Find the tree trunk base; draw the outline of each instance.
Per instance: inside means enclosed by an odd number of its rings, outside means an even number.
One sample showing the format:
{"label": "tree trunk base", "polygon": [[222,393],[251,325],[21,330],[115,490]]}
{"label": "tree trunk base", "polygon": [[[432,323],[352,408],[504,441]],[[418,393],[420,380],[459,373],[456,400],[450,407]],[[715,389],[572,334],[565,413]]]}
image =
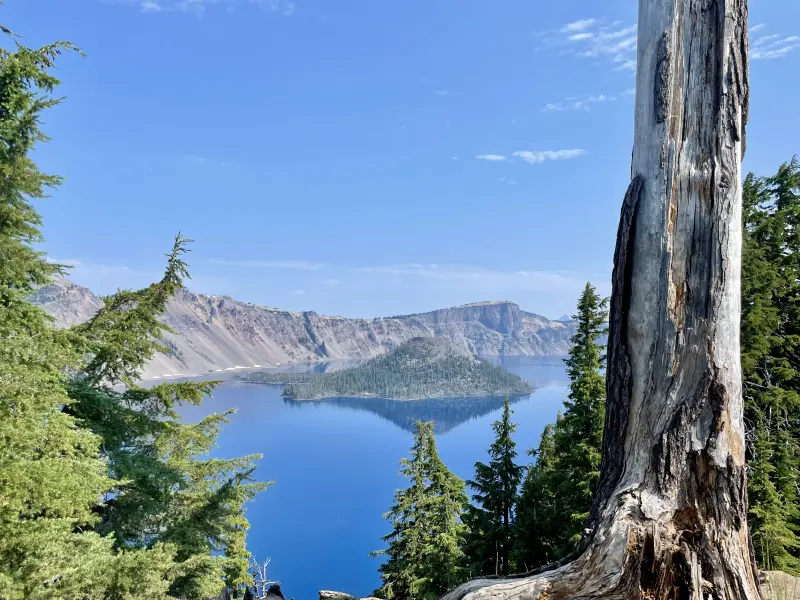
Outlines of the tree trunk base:
{"label": "tree trunk base", "polygon": [[685,508],[674,514],[667,512],[654,519],[644,516],[648,502],[636,491],[622,494],[614,515],[603,520],[588,548],[573,561],[550,570],[502,579],[487,578],[470,581],[447,594],[443,600],[491,600],[506,599],[533,600],[577,600],[594,599],[619,600],[756,600],[762,598],[757,580],[746,577],[754,571],[751,556],[740,551],[749,547],[737,528],[716,532],[698,521],[695,512]]}

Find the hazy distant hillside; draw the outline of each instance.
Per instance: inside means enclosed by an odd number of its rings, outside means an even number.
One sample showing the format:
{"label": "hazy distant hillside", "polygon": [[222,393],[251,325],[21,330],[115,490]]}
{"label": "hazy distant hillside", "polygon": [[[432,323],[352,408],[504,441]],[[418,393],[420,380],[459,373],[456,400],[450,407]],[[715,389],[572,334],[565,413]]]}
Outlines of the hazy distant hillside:
{"label": "hazy distant hillside", "polygon": [[[184,290],[171,302],[163,319],[177,332],[164,340],[171,349],[170,355],[156,357],[143,373],[144,378],[199,374],[211,371],[328,359],[366,359],[377,356],[414,337],[441,337],[473,355],[561,355],[567,353],[574,328],[570,323],[554,321],[523,311],[515,304],[508,302],[486,302],[413,315],[371,319],[355,319],[325,316],[312,312],[292,312],[240,302],[226,296],[209,296]],[[60,279],[36,292],[34,300],[55,317],[60,326],[67,326],[87,319],[103,304],[92,292],[65,279]]]}

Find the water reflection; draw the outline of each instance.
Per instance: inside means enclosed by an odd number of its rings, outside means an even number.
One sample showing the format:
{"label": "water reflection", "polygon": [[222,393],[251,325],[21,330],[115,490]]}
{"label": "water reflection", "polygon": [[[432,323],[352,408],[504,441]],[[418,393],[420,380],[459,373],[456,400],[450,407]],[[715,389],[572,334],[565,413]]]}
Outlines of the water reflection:
{"label": "water reflection", "polygon": [[[326,405],[358,411],[368,411],[405,430],[414,433],[416,421],[433,421],[435,432],[439,434],[445,433],[466,422],[486,415],[501,408],[505,400],[499,397],[427,399],[408,401],[368,398],[333,398],[318,402],[298,401],[284,398],[284,402],[292,408],[305,409],[311,406]],[[528,399],[529,396],[510,398],[512,404]]]}
{"label": "water reflection", "polygon": [[[503,399],[388,401],[372,399],[338,399],[316,402],[293,402],[282,399],[279,386],[249,385],[228,377],[201,406],[182,406],[180,410],[187,422],[196,422],[209,413],[236,408],[229,425],[223,428],[212,456],[228,458],[256,453],[264,454],[253,477],[262,481],[276,481],[275,485],[246,506],[251,528],[248,534],[248,547],[259,558],[272,557],[271,574],[280,579],[285,593],[298,599],[316,598],[319,589],[337,589],[365,598],[380,585],[376,561],[368,553],[384,546],[380,539],[389,531],[383,514],[391,504],[395,491],[409,483],[398,475],[398,460],[407,455],[414,438],[409,430],[414,421],[431,419],[438,423],[440,457],[453,472],[464,480],[474,477],[475,461],[488,461],[487,450],[495,439],[491,425],[499,417]],[[530,397],[515,402],[513,420],[519,425],[515,437],[521,465],[527,462],[524,451],[537,446],[543,426],[554,421],[566,395],[567,378],[560,358],[505,357],[490,359],[527,380],[537,389]],[[340,368],[341,363],[332,361],[313,365],[281,365],[285,369]]]}

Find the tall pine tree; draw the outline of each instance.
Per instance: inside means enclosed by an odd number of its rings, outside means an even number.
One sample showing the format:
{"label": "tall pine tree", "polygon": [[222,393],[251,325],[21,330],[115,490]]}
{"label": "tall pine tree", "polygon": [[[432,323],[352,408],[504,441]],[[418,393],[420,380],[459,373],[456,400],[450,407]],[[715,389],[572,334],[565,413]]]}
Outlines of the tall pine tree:
{"label": "tall pine tree", "polygon": [[69,411],[75,402],[67,393],[66,372],[80,368],[79,341],[74,333],[55,329],[50,318],[27,301],[34,289],[65,269],[49,263],[32,245],[41,241],[41,219],[33,204],[62,182],[60,177],[42,173],[30,157],[35,145],[48,139],[40,128],[42,112],[60,103],[52,95],[59,82],[51,73],[57,56],[76,49],[68,43],[55,43],[35,50],[16,44],[12,50],[0,49],[0,181],[0,599],[13,600],[109,598],[165,598],[172,551],[160,544],[147,551],[115,552],[112,541],[95,533],[96,516],[91,510],[100,496],[114,488],[103,459],[99,454],[100,437],[82,426]]}
{"label": "tall pine tree", "polygon": [[202,458],[213,448],[218,433],[232,411],[207,416],[196,424],[184,424],[176,409],[182,404],[200,404],[219,382],[186,381],[145,388],[136,383],[142,369],[157,351],[166,351],[159,341],[170,329],[159,320],[170,298],[180,289],[189,272],[183,258],[190,240],[177,236],[161,281],[139,291],[122,290],[104,299],[104,306],[90,321],[73,329],[86,342],[84,349],[89,358],[80,374],[71,381],[69,391],[73,401],[68,410],[102,439],[102,451],[115,483],[106,500],[94,509],[102,518],[96,530],[114,539],[116,548],[150,548],[162,544],[174,550],[175,565],[168,593],[176,597],[194,599],[215,596],[224,585],[235,589],[250,582],[248,553],[245,546],[245,533],[249,526],[242,505],[269,484],[250,481],[260,454],[229,460]]}
{"label": "tall pine tree", "polygon": [[501,417],[493,426],[496,437],[489,450],[489,465],[477,461],[475,479],[467,484],[476,491],[473,497],[474,504],[468,508],[465,520],[471,530],[468,537],[467,554],[473,575],[509,574],[513,520],[524,468],[516,463],[516,444],[512,437],[517,425],[511,421],[512,412],[510,402],[506,399]]}
{"label": "tall pine tree", "polygon": [[605,378],[601,372],[604,362],[604,355],[598,340],[604,333],[607,320],[606,300],[598,296],[593,286],[588,282],[578,302],[577,313],[573,318],[578,329],[571,340],[573,345],[568,357],[565,361],[570,382],[568,399],[564,403],[565,410],[552,431],[544,433],[536,459],[544,462],[539,466],[532,466],[523,486],[521,508],[526,524],[536,523],[537,538],[533,539],[529,531],[518,528],[516,556],[527,566],[540,566],[530,563],[560,558],[568,554],[580,539],[591,504],[593,491],[598,478],[602,453],[602,441],[605,413]]}
{"label": "tall pine tree", "polygon": [[393,505],[385,517],[392,523],[393,531],[382,539],[388,543],[388,549],[372,554],[388,557],[379,569],[383,584],[374,594],[388,600],[418,600],[438,598],[465,578],[463,547],[465,530],[460,518],[468,502],[463,481],[448,470],[438,455],[432,423],[418,422],[410,458],[401,460],[401,474],[410,480],[410,487],[396,492]]}
{"label": "tall pine tree", "polygon": [[550,486],[552,479],[552,472],[557,461],[555,454],[555,431],[559,424],[548,424],[544,429],[537,449],[532,449],[527,452],[535,461],[527,470],[521,488],[513,531],[512,562],[518,572],[526,572],[535,567],[553,562],[559,553],[555,546],[561,519],[558,497]]}
{"label": "tall pine tree", "polygon": [[195,425],[182,424],[175,409],[182,402],[197,403],[214,388],[209,383],[170,383],[146,390],[134,382],[154,352],[164,350],[158,341],[167,330],[157,319],[188,273],[182,258],[187,240],[177,238],[163,280],[141,291],[118,291],[89,323],[67,331],[55,329],[50,318],[28,302],[31,292],[65,270],[50,263],[32,245],[41,241],[41,220],[33,204],[62,179],[42,173],[29,157],[36,143],[48,140],[39,128],[41,112],[59,103],[51,96],[59,82],[50,73],[59,54],[76,49],[65,42],[35,49],[17,45],[13,51],[0,50],[0,242],[0,510],[0,599],[84,600],[89,597],[116,600],[198,599],[217,595],[225,582],[234,588],[249,581],[243,503],[266,485],[250,482],[256,456],[231,460],[199,459],[209,451],[227,414],[212,415]]}
{"label": "tall pine tree", "polygon": [[756,557],[762,568],[783,570],[796,573],[800,570],[800,497],[798,493],[800,460],[800,287],[800,162],[796,158],[781,166],[774,177],[759,178],[750,173],[745,180],[743,194],[742,337],[742,364],[748,446],[750,526]]}

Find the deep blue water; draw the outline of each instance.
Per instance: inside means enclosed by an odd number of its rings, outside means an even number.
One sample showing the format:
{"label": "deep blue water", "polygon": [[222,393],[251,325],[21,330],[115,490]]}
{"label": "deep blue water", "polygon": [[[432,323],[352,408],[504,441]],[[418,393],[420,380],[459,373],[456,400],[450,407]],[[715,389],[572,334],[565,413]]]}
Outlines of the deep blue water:
{"label": "deep blue water", "polygon": [[[280,581],[286,598],[313,600],[320,589],[332,589],[366,597],[380,584],[377,569],[381,559],[368,557],[368,553],[382,548],[381,537],[388,532],[388,523],[381,517],[389,507],[395,490],[407,484],[397,473],[399,460],[407,455],[412,439],[412,423],[417,420],[436,420],[439,453],[450,469],[464,479],[472,478],[475,461],[484,460],[493,436],[491,425],[498,417],[503,401],[496,399],[439,400],[402,402],[367,399],[344,399],[299,403],[282,399],[278,387],[227,381],[200,407],[186,407],[184,417],[192,423],[203,415],[236,407],[238,411],[220,435],[216,456],[231,457],[254,453],[264,454],[256,477],[276,483],[247,506],[247,515],[251,524],[247,545],[259,560],[271,557],[269,576]],[[561,358],[507,357],[497,362],[533,383],[538,389],[529,397],[514,404],[514,420],[519,423],[516,438],[521,461],[528,462],[525,450],[536,446],[543,427],[554,420],[566,395],[567,380]]]}

